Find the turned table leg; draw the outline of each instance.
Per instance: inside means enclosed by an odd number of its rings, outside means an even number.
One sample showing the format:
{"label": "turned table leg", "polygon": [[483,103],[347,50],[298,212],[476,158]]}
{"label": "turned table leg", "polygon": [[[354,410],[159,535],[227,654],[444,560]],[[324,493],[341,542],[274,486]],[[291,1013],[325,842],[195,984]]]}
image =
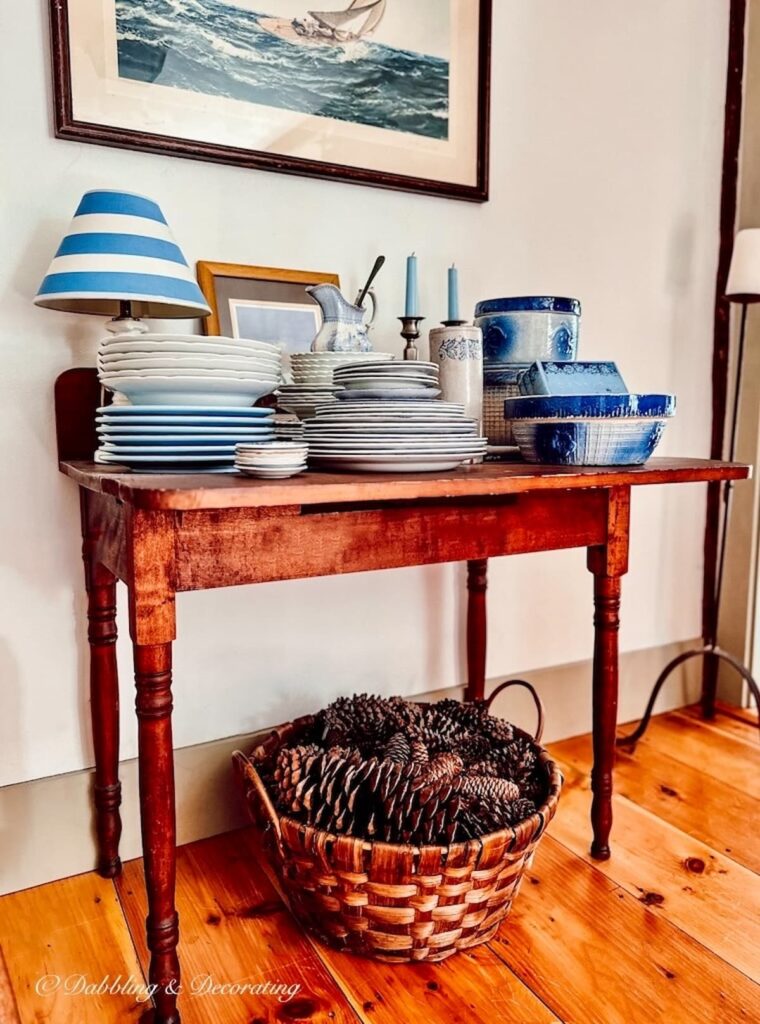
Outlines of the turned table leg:
{"label": "turned table leg", "polygon": [[174,522],[171,514],[131,509],[129,514],[130,534],[129,574],[130,610],[130,633],[133,640],[138,728],[138,767],[142,839],[148,914],[146,923],[148,947],[150,951],[149,983],[155,987],[153,1024],[179,1024],[177,997],[179,993],[180,968],[178,959],[179,923],[175,905],[176,846],[175,791],[172,732],[172,642],[176,635],[175,608]]}
{"label": "turned table leg", "polygon": [[593,717],[592,824],[594,837],[591,850],[593,857],[602,860],[610,857],[609,837],[612,823],[612,795],[618,696],[618,640],[621,585],[620,577],[598,576],[594,577],[594,593],[595,613],[594,617],[595,637],[593,679]]}
{"label": "turned table leg", "polygon": [[594,575],[594,626],[595,632],[593,670],[593,738],[592,801],[591,816],[593,835],[591,855],[600,861],[610,858],[609,840],[612,823],[612,798],[617,718],[619,661],[618,640],[620,621],[621,577],[627,570],[630,488],[612,488],[609,493],[608,516],[608,540],[605,546],[589,549],[588,558],[589,569]]}
{"label": "turned table leg", "polygon": [[467,616],[467,675],[466,700],[483,700],[485,693],[487,631],[487,611],[486,600],[488,560],[484,559],[467,561],[467,585],[468,593]]}
{"label": "turned table leg", "polygon": [[175,907],[176,844],[175,802],[172,735],[171,643],[146,646],[135,644],[136,711],[138,719],[139,778],[144,867],[149,911],[147,921],[147,941],[151,954],[149,982],[157,988],[154,1000],[156,1009],[155,1024],[177,1024],[179,1017],[176,1007],[180,973],[177,947],[179,938],[178,917]]}
{"label": "turned table leg", "polygon": [[95,822],[98,850],[97,870],[104,878],[112,878],[120,873],[119,843],[122,827],[120,815],[121,789],[119,778],[119,695],[116,653],[116,579],[105,567],[96,561],[93,532],[88,522],[86,502],[83,498],[83,554],[88,602],[88,637],[90,653],[90,693],[91,719],[95,760],[94,796]]}

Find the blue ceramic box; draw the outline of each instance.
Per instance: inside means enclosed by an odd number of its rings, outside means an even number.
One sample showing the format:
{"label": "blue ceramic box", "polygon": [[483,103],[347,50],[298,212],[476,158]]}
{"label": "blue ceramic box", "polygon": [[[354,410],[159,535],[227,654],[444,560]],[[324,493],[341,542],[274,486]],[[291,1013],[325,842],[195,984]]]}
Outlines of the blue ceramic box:
{"label": "blue ceramic box", "polygon": [[626,394],[628,389],[614,362],[592,361],[535,361],[519,378],[519,390],[522,395],[565,396],[577,395]]}

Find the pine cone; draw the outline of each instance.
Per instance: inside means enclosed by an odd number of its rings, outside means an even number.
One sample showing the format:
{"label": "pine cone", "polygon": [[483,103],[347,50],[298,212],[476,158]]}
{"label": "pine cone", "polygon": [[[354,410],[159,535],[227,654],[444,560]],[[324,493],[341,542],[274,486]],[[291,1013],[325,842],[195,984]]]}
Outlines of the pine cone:
{"label": "pine cone", "polygon": [[449,780],[462,773],[464,766],[464,760],[456,753],[442,753],[433,758],[424,768],[420,776],[419,785],[426,785],[436,782]]}
{"label": "pine cone", "polygon": [[426,744],[420,739],[412,739],[410,746],[410,757],[413,763],[421,765],[426,764],[429,760],[429,754]]}
{"label": "pine cone", "polygon": [[383,758],[401,764],[403,764],[411,760],[411,745],[409,740],[404,732],[399,731],[395,733],[386,744],[383,753]]}
{"label": "pine cone", "polygon": [[506,779],[475,775],[468,775],[463,777],[460,790],[463,796],[472,797],[485,803],[504,803],[511,802],[520,798],[520,788],[513,782]]}

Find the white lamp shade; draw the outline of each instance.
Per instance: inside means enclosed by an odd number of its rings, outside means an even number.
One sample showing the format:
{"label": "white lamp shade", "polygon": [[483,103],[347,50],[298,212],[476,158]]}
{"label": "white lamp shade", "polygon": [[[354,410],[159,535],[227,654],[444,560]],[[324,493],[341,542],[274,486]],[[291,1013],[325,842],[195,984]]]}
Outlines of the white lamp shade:
{"label": "white lamp shade", "polygon": [[207,316],[210,310],[185,257],[175,242],[159,206],[149,198],[113,190],[96,190],[85,194],[34,300],[37,306],[64,311],[119,316],[122,302],[131,302],[131,315],[135,317],[188,318]]}
{"label": "white lamp shade", "polygon": [[760,301],[760,229],[744,229],[736,235],[726,291],[727,296],[731,301],[746,302]]}

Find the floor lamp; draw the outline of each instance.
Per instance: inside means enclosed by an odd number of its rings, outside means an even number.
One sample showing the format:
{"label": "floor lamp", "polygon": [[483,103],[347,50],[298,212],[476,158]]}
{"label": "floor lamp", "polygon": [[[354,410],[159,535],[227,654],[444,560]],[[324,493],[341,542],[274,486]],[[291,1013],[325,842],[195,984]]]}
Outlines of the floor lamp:
{"label": "floor lamp", "polygon": [[[733,667],[744,680],[753,695],[760,714],[760,689],[748,668],[733,655],[718,646],[718,625],[725,570],[726,551],[733,481],[726,481],[722,484],[723,495],[718,544],[718,561],[714,597],[710,610],[710,619],[703,646],[683,652],[669,662],[658,677],[649,699],[643,718],[634,732],[617,740],[619,747],[633,748],[646,732],[658,697],[662,687],[672,672],[683,663],[697,657],[704,657],[706,666],[711,659],[714,663],[710,677],[706,672],[703,681],[702,707],[706,718],[714,715],[716,674],[719,662],[724,661]],[[735,459],[748,306],[760,301],[760,229],[745,229],[736,235],[726,293],[727,301],[741,305],[740,331],[733,390],[733,401],[728,458],[731,462]]]}

